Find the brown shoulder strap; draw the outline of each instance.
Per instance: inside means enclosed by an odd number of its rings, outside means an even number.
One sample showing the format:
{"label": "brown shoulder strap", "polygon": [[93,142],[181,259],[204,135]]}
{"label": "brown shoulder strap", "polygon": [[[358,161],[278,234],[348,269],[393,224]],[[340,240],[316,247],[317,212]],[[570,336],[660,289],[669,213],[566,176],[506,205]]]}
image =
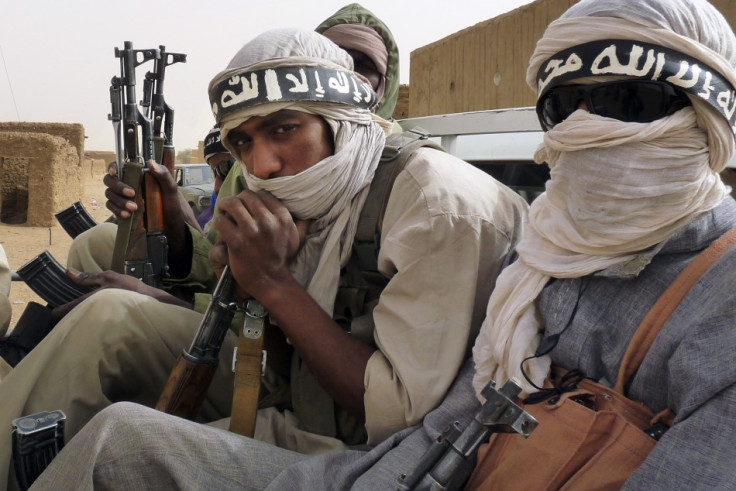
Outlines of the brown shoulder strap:
{"label": "brown shoulder strap", "polygon": [[701,253],[682,271],[652,307],[641,323],[631,340],[623,359],[618,375],[615,390],[623,394],[625,386],[638,369],[655,338],[670,316],[700,277],[736,242],[736,226],[724,234]]}
{"label": "brown shoulder strap", "polygon": [[244,323],[239,335],[239,343],[235,357],[233,395],[229,431],[252,438],[254,434],[257,415],[264,355],[262,351],[264,334],[264,330],[268,328],[267,313],[260,303],[252,299],[247,302]]}
{"label": "brown shoulder strap", "polygon": [[383,219],[394,182],[416,150],[423,146],[445,151],[441,146],[429,139],[430,135],[426,130],[416,127],[410,130],[399,133],[393,133],[387,136],[385,145],[377,168],[369,189],[369,192],[359,218],[353,245],[353,253],[359,266],[359,271],[377,271],[377,262]]}

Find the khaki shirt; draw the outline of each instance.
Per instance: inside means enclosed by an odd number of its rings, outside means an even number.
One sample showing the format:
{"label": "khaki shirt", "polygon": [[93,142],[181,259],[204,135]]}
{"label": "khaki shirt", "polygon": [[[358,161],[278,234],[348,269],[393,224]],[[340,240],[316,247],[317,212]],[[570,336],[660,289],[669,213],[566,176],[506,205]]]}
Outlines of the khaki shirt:
{"label": "khaki shirt", "polygon": [[425,414],[441,402],[469,352],[484,317],[489,296],[506,255],[518,241],[527,213],[527,204],[519,195],[476,168],[444,152],[425,148],[417,151],[395,181],[384,218],[378,264],[379,271],[390,278],[373,313],[375,325],[374,338],[379,349],[370,359],[364,376],[366,425],[370,444],[376,444],[396,431],[420,422]]}

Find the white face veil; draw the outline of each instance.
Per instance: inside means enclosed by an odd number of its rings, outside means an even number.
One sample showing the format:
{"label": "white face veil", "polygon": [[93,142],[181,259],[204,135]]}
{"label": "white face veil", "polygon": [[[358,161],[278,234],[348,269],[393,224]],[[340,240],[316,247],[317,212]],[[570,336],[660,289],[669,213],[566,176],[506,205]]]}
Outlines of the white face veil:
{"label": "white face veil", "polygon": [[[487,315],[473,350],[476,372],[473,382],[477,395],[491,378],[501,385],[511,376],[520,381],[526,394],[535,390],[524,378],[520,367],[523,360],[535,355],[543,329],[535,300],[550,278],[575,278],[634,261],[640,253],[657,246],[699,215],[717,206],[730,193],[718,175],[734,152],[734,133],[727,120],[707,103],[691,96],[692,105],[651,123],[626,123],[579,110],[547,132],[534,160],[548,163],[552,173],[544,194],[532,203],[529,223],[518,246],[519,259],[500,274],[488,306]],[[555,54],[572,47],[610,38],[646,42],[674,50],[700,60],[736,87],[736,39],[724,18],[705,0],[582,0],[549,26],[530,59],[526,81],[537,91],[539,69]],[[550,368],[550,356],[541,356],[524,363],[525,373],[540,387]],[[590,77],[575,83],[590,83]]]}
{"label": "white face veil", "polygon": [[327,313],[331,316],[341,268],[349,258],[358,220],[385,142],[384,128],[388,124],[370,112],[377,100],[367,81],[352,71],[352,60],[347,53],[326,38],[314,32],[291,29],[280,29],[266,32],[245,45],[235,56],[227,68],[212,80],[209,89],[213,111],[221,130],[223,144],[235,155],[227,137],[229,132],[253,116],[263,116],[284,109],[301,111],[322,117],[329,125],[334,136],[334,154],[296,175],[262,180],[244,171],[246,182],[250,190],[266,190],[279,199],[296,218],[310,220],[306,240],[291,267],[294,276]]}

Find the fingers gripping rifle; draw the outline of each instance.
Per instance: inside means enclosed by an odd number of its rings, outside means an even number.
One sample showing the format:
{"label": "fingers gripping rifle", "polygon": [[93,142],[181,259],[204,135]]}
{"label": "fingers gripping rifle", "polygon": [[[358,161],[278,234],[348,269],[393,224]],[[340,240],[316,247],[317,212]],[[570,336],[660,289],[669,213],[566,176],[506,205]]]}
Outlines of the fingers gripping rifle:
{"label": "fingers gripping rifle", "polygon": [[494,381],[489,382],[481,393],[487,400],[465,429],[461,431],[457,422],[449,426],[427,451],[411,473],[399,477],[397,490],[447,490],[461,489],[465,476],[458,475],[460,468],[464,466],[469,459],[474,458],[478,448],[493,433],[517,433],[527,439],[538,425],[537,420],[514,402],[521,390],[520,386],[512,378],[499,391]]}
{"label": "fingers gripping rifle", "polygon": [[[120,77],[113,77],[110,91],[112,107],[111,118],[116,134],[116,151],[122,139],[124,158],[119,174],[124,182],[135,190],[138,209],[128,218],[119,218],[111,269],[137,278],[154,287],[160,287],[167,270],[167,246],[163,223],[163,207],[160,186],[147,168],[147,162],[154,157],[152,121],[141,112],[136,101],[136,83],[135,70],[137,66],[150,60],[160,60],[159,49],[134,50],[131,42],[125,41],[123,49],[115,48],[115,56],[120,58]],[[118,153],[118,165],[123,160]],[[141,136],[139,147],[139,131]]]}
{"label": "fingers gripping rifle", "polygon": [[140,105],[146,108],[147,116],[151,118],[153,122],[154,160],[162,164],[173,173],[175,162],[175,150],[173,144],[174,110],[166,103],[163,92],[166,67],[175,63],[186,62],[186,55],[184,54],[166,52],[165,46],[161,45],[159,49],[160,58],[154,60],[154,70],[146,73],[143,88],[143,98]]}

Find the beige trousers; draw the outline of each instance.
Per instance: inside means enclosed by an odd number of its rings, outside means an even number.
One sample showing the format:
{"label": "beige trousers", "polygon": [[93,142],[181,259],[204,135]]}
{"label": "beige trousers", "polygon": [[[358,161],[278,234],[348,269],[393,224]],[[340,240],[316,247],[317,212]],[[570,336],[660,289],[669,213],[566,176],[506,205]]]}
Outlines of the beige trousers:
{"label": "beige trousers", "polygon": [[117,225],[112,223],[103,222],[80,234],[72,241],[67,259],[67,266],[71,267],[80,271],[91,273],[99,272],[110,269],[117,231]]}
{"label": "beige trousers", "polygon": [[[62,409],[67,415],[65,433],[67,441],[98,412],[113,402],[130,400],[150,407],[155,404],[175,362],[183,349],[189,347],[202,316],[194,311],[161,303],[151,298],[127,291],[110,289],[96,293],[69,313],[36,348],[11,371],[5,375],[0,383],[0,489],[7,482],[11,462],[11,421],[18,417],[45,410]],[[202,409],[201,421],[210,421],[229,416],[231,407],[232,383],[230,360],[238,338],[229,330],[220,355],[221,362]]]}

